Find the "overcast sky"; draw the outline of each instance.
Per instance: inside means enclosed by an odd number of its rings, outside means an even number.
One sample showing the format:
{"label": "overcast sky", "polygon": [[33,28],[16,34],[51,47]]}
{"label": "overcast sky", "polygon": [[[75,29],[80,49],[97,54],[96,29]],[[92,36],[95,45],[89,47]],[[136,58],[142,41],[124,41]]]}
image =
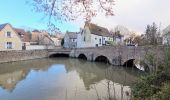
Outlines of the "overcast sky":
{"label": "overcast sky", "polygon": [[[161,29],[163,29],[169,25],[170,23],[170,11],[169,13],[170,7],[170,0],[115,0],[114,12],[115,16],[109,17],[103,16],[101,15],[94,18],[92,20],[93,23],[106,27],[110,29],[115,27],[116,25],[120,25],[124,26],[133,31],[135,31],[143,33],[147,24],[152,24],[152,22],[156,22],[158,26],[161,22]],[[4,23],[8,22],[17,27],[29,27],[39,29],[43,29],[47,28],[47,22],[41,20],[43,16],[42,14],[37,13],[33,12],[30,6],[30,5],[25,4],[25,0],[3,0],[0,4],[0,13],[1,11],[0,18],[0,23]],[[79,19],[76,21],[71,23],[69,22],[62,24],[61,24],[57,22],[56,25],[57,26],[64,32],[67,30],[72,31],[78,31],[79,27],[83,27],[84,23],[85,22],[81,20],[83,19]]]}
{"label": "overcast sky", "polygon": [[[170,7],[170,0],[115,0],[115,4],[114,11],[115,16],[111,17],[108,17],[99,15],[91,21],[99,25],[106,27],[110,29],[117,25],[121,25],[124,26],[133,31],[136,31],[142,33],[145,31],[145,28],[147,24],[152,24],[154,21],[159,26],[161,22],[161,29],[163,29],[169,25],[170,23],[170,11],[169,13]],[[84,23],[79,23],[79,25],[82,25]]]}
{"label": "overcast sky", "polygon": [[94,22],[100,25],[105,26],[109,28],[111,28],[115,26],[116,25],[122,25],[132,30],[140,32],[144,32],[147,24],[152,24],[152,22],[157,22],[155,23],[159,25],[161,22],[161,27],[162,29],[166,27],[170,24],[170,11],[169,13],[170,7],[170,0],[116,0],[115,3],[115,7],[114,12],[115,16],[106,18],[103,17],[105,16],[97,16],[97,17],[93,19],[93,23]]}

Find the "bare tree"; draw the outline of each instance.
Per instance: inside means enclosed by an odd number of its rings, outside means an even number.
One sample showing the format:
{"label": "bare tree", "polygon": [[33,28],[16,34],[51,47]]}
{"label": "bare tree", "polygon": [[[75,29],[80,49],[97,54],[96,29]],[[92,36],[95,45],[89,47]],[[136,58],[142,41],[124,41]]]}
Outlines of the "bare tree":
{"label": "bare tree", "polygon": [[52,17],[55,17],[53,18],[61,21],[66,20],[64,21],[74,20],[80,16],[84,17],[87,20],[85,21],[90,21],[92,17],[96,16],[99,12],[101,12],[105,14],[107,16],[113,16],[113,10],[114,0],[32,0],[34,1],[29,1],[30,4],[34,6],[34,10],[38,12],[42,12],[49,16],[49,20],[51,20]]}
{"label": "bare tree", "polygon": [[144,41],[147,41],[144,43],[147,43],[149,45],[156,45],[161,44],[162,38],[161,40],[160,32],[160,28],[159,26],[159,30],[157,26],[153,21],[153,24],[151,25],[147,25],[145,34]]}

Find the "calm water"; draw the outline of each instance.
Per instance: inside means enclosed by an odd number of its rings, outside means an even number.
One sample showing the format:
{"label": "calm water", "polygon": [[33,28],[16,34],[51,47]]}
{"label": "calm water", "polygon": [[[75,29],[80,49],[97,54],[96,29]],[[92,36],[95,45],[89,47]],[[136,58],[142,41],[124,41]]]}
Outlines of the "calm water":
{"label": "calm water", "polygon": [[137,79],[140,74],[140,72],[136,70],[130,68],[116,67],[108,65],[101,63],[94,63],[76,59],[62,58],[54,58],[52,59],[43,59],[24,61],[10,63],[0,64],[0,100],[98,100],[99,97],[102,100],[108,100],[109,97],[114,98],[118,100],[129,100],[131,95],[131,87]]}

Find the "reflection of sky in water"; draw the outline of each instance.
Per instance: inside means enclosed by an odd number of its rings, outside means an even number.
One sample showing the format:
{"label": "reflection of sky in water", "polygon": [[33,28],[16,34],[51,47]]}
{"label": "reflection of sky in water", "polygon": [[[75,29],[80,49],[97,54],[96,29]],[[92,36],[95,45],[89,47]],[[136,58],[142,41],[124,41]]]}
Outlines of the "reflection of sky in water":
{"label": "reflection of sky in water", "polygon": [[[104,68],[98,65],[97,66],[91,63],[87,63],[77,62],[74,65],[73,62],[69,60],[66,60],[66,62],[70,62],[72,64],[57,64],[58,62],[49,63],[47,64],[48,66],[44,68],[29,68],[29,71],[26,69],[17,70],[13,72],[12,77],[11,75],[10,77],[11,73],[6,73],[0,74],[0,82],[4,80],[8,80],[4,78],[6,78],[13,77],[17,83],[11,86],[14,86],[13,90],[9,91],[7,90],[9,89],[2,88],[1,82],[0,85],[1,85],[0,92],[0,96],[1,100],[66,100],[66,96],[68,100],[96,100],[97,98],[97,94],[99,94],[100,98],[105,99],[108,95],[108,90],[107,86],[108,80],[103,77],[104,73],[102,74],[106,68]],[[124,86],[118,83],[110,81],[110,89],[111,87],[110,94],[111,92],[113,98],[114,94],[117,99],[121,99],[121,94],[123,94],[123,99],[127,98],[126,93],[130,91],[130,90],[129,86]],[[121,75],[125,75],[119,73],[127,73],[123,71],[125,70],[120,70],[114,75],[116,76]],[[127,78],[129,77],[130,81],[134,76],[128,75]],[[6,87],[6,88],[10,86],[11,85],[7,86]],[[86,88],[88,87],[89,89]]]}

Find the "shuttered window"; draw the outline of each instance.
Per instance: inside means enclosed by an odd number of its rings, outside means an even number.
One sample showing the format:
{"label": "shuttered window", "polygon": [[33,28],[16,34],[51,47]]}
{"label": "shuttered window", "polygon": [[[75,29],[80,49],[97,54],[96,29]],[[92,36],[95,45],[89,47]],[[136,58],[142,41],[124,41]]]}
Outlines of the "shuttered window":
{"label": "shuttered window", "polygon": [[13,45],[12,46],[12,42],[7,42],[6,45],[7,50],[8,49],[12,49]]}

